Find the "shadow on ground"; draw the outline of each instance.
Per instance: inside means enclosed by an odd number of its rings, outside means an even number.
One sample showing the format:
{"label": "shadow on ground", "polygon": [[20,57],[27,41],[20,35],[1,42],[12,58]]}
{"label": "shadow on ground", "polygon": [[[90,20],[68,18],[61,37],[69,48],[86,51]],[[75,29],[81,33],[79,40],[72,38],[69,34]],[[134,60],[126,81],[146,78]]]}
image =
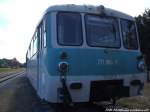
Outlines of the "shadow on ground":
{"label": "shadow on ground", "polygon": [[0,112],[101,112],[102,108],[84,105],[80,106],[69,107],[65,107],[61,105],[53,105],[46,102],[41,101],[37,95],[35,90],[33,88],[29,82],[28,78],[24,76],[20,76],[22,77],[16,77],[18,78],[14,79],[11,81],[6,85],[2,87],[0,87],[0,100],[1,98],[0,105]]}
{"label": "shadow on ground", "polygon": [[19,77],[11,81],[6,85],[2,87],[0,87],[0,100],[1,98],[0,105],[0,112],[46,112],[47,108],[51,108],[50,107],[42,103],[38,96],[37,96],[35,91],[30,84],[28,78],[24,76],[20,77]]}

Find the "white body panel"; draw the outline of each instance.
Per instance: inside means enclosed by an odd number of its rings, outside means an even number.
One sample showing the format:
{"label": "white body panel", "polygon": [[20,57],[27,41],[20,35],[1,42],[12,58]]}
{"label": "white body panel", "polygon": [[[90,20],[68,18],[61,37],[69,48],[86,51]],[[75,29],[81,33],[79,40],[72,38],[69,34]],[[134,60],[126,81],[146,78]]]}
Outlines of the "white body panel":
{"label": "white body panel", "polygon": [[[130,82],[133,80],[141,80],[141,81],[143,84],[146,80],[146,74],[140,74],[134,75],[126,74],[128,75],[124,75],[108,76],[67,76],[67,78],[66,80],[68,88],[72,98],[73,102],[87,102],[89,101],[90,93],[90,85],[91,81],[109,80],[113,80],[122,79],[124,80],[124,86],[129,86],[130,88],[130,96],[136,96],[138,92],[139,86],[130,86]],[[51,75],[47,73],[49,72],[43,72],[41,76],[40,87],[39,91],[37,91],[41,99],[45,99],[45,100],[50,102],[53,103],[59,103],[62,101],[59,99],[58,88],[62,87],[62,86],[60,82],[60,77],[58,76],[49,76]],[[77,90],[71,90],[69,87],[72,82],[81,82],[83,85],[81,89]]]}

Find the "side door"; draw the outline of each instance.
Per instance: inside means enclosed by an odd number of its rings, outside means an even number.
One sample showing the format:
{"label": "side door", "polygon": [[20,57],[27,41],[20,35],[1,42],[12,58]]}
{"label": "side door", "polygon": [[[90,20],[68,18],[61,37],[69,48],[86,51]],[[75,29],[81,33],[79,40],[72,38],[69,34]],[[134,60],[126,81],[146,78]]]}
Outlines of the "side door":
{"label": "side door", "polygon": [[37,58],[38,58],[37,66],[38,70],[36,71],[38,71],[37,75],[38,73],[37,87],[38,94],[41,94],[41,89],[42,91],[41,86],[41,81],[42,67],[42,58],[43,50],[42,52],[43,46],[43,32],[42,34],[43,30],[43,23],[41,22],[38,27],[38,54]]}

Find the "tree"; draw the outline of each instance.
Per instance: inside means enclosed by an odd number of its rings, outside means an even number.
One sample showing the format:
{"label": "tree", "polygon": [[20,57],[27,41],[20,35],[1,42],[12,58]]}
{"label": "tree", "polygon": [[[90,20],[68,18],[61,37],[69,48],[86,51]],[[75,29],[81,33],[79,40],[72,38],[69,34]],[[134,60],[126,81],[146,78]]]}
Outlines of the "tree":
{"label": "tree", "polygon": [[146,9],[144,13],[135,18],[137,23],[139,34],[140,44],[142,53],[145,55],[146,64],[147,64],[149,71],[150,69],[150,9]]}
{"label": "tree", "polygon": [[15,58],[14,57],[11,61],[11,68],[18,68],[20,65],[19,61]]}
{"label": "tree", "polygon": [[23,67],[21,63],[15,58],[11,59],[7,59],[3,58],[4,59],[0,59],[0,68],[14,68]]}

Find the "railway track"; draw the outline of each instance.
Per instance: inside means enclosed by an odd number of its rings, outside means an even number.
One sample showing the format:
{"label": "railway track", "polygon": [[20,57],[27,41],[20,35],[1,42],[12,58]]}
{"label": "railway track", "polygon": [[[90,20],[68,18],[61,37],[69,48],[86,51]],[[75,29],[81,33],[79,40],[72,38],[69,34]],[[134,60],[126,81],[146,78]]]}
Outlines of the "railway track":
{"label": "railway track", "polygon": [[8,72],[1,72],[0,75],[0,79],[4,77],[18,73],[22,72],[20,71],[12,71]]}
{"label": "railway track", "polygon": [[35,111],[40,112],[105,112],[105,108],[101,106],[92,105],[86,104],[88,105],[81,105],[83,104],[71,106],[66,106],[59,104],[55,104],[43,103],[39,109],[39,107],[38,105]]}
{"label": "railway track", "polygon": [[[66,106],[55,104],[50,104],[46,102],[42,103],[42,105],[40,109],[37,108],[36,112],[37,111],[39,112],[39,110],[43,112],[115,112],[113,111],[118,112],[122,112],[127,111],[127,112],[131,109],[125,108],[123,107],[118,104],[117,103],[114,107],[113,105],[108,103],[109,104],[102,104],[104,103],[98,104],[82,104],[76,105],[76,104],[73,106]],[[37,107],[39,107],[38,105]]]}
{"label": "railway track", "polygon": [[[65,106],[61,104],[52,104],[45,101],[43,101],[39,103],[40,107],[41,108],[35,108],[37,109],[36,112],[126,112],[124,111],[129,112],[129,111],[134,112],[134,110],[132,109],[127,108],[123,107],[117,103],[114,107],[111,103],[107,102],[108,103],[104,102],[91,104],[85,103],[87,104],[82,103],[84,104],[76,104],[72,106]],[[37,107],[39,107],[38,105]]]}
{"label": "railway track", "polygon": [[6,74],[1,77],[0,78],[0,83],[4,82],[15,77],[24,73],[25,73],[23,70],[22,72],[14,73],[7,73],[7,76]]}

